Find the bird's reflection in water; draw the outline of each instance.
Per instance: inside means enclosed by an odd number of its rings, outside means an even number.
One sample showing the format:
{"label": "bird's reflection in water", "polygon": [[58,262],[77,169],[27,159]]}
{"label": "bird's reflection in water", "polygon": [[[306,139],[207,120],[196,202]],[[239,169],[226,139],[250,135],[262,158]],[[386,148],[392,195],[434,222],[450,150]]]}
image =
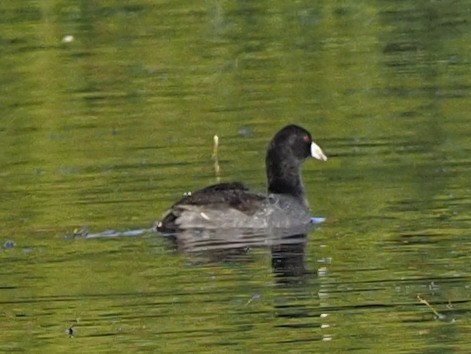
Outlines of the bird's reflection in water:
{"label": "bird's reflection in water", "polygon": [[307,240],[306,234],[297,234],[284,238],[284,241],[291,241],[289,242],[281,242],[271,247],[271,256],[273,272],[282,280],[284,278],[286,279],[294,277],[300,277],[307,273],[306,272],[304,258],[305,248]]}
{"label": "bird's reflection in water", "polygon": [[305,248],[307,241],[307,232],[314,227],[312,226],[298,228],[266,230],[242,229],[188,229],[167,236],[173,243],[178,251],[191,256],[195,256],[208,262],[246,262],[251,260],[250,251],[255,248],[263,248],[271,250],[271,262],[273,271],[280,283],[289,278],[303,276],[306,272],[304,261]]}

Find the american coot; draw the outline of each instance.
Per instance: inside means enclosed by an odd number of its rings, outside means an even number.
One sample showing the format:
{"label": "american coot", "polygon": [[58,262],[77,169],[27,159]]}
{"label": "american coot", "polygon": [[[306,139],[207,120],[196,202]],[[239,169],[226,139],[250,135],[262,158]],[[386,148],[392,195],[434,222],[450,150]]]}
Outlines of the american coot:
{"label": "american coot", "polygon": [[303,161],[310,156],[323,161],[328,160],[319,146],[312,141],[311,134],[301,126],[289,125],[278,131],[267,147],[266,160],[267,188],[268,194],[250,192],[242,183],[236,182],[215,184],[196,191],[183,197],[173,205],[164,215],[162,220],[157,225],[157,230],[164,233],[172,233],[192,229],[227,229],[231,228],[256,229],[263,229],[290,228],[304,226],[310,223],[311,218],[300,174],[300,168]]}

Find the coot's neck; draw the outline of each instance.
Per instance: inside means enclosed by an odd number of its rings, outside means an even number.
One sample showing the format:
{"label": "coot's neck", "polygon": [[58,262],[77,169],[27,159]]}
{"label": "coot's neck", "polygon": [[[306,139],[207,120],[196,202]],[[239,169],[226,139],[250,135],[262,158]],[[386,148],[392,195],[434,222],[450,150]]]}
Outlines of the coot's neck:
{"label": "coot's neck", "polygon": [[304,189],[300,175],[300,169],[301,165],[299,161],[295,161],[291,159],[284,159],[283,156],[276,156],[275,152],[271,150],[267,151],[266,162],[267,186],[268,193],[284,194],[288,194],[300,199],[305,203],[306,203],[304,195]]}

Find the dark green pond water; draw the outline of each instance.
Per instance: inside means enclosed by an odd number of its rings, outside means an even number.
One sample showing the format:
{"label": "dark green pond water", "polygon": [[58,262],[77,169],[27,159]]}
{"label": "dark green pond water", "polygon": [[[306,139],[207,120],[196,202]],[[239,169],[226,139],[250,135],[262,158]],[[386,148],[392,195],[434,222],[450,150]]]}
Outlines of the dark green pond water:
{"label": "dark green pond water", "polygon": [[[419,353],[471,353],[471,119],[471,3],[467,1],[91,1],[1,1],[0,6],[0,223],[0,351],[48,353],[150,352]],[[308,128],[330,159],[326,163],[307,161],[302,172],[313,215],[327,217],[325,222],[307,235],[299,262],[306,274],[287,278],[273,271],[271,247],[253,247],[245,255],[222,260],[176,248],[159,234],[150,231],[131,237],[124,232],[151,228],[167,207],[185,192],[219,181],[242,180],[258,192],[265,189],[264,155],[267,142],[278,129],[292,122]],[[215,173],[212,154],[214,134],[219,135],[219,177]],[[66,237],[83,227],[101,238]],[[118,238],[104,233],[106,229],[118,231]]]}

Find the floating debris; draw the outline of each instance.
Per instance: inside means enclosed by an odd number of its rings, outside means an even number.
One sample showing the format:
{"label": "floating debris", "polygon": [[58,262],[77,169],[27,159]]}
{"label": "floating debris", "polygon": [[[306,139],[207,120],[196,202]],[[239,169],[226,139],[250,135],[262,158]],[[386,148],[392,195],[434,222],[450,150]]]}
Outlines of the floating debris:
{"label": "floating debris", "polygon": [[74,337],[75,333],[76,335],[76,330],[74,330],[74,325],[75,327],[76,323],[74,323],[68,328],[67,328],[65,332],[69,337],[70,338]]}
{"label": "floating debris", "polygon": [[66,35],[62,38],[62,42],[65,43],[69,43],[73,42],[75,38],[74,37],[73,35]]}
{"label": "floating debris", "polygon": [[[437,319],[442,320],[446,320],[448,319],[447,315],[443,314],[440,313],[433,308],[427,300],[423,298],[418,294],[417,297],[420,303],[424,304],[436,315]],[[451,318],[451,322],[453,322],[456,320],[452,319]]]}
{"label": "floating debris", "polygon": [[252,129],[249,127],[242,127],[238,130],[238,134],[243,137],[247,138],[251,136],[252,134]]}
{"label": "floating debris", "polygon": [[3,247],[5,249],[10,249],[15,247],[16,245],[16,243],[12,240],[8,240],[4,242]]}
{"label": "floating debris", "polygon": [[259,294],[254,294],[248,301],[246,304],[246,306],[248,305],[255,300],[259,300],[261,297],[261,295]]}
{"label": "floating debris", "polygon": [[220,169],[218,157],[219,138],[218,135],[214,135],[213,138],[213,152],[212,157],[214,161],[214,167],[215,177],[218,184],[220,181]]}

